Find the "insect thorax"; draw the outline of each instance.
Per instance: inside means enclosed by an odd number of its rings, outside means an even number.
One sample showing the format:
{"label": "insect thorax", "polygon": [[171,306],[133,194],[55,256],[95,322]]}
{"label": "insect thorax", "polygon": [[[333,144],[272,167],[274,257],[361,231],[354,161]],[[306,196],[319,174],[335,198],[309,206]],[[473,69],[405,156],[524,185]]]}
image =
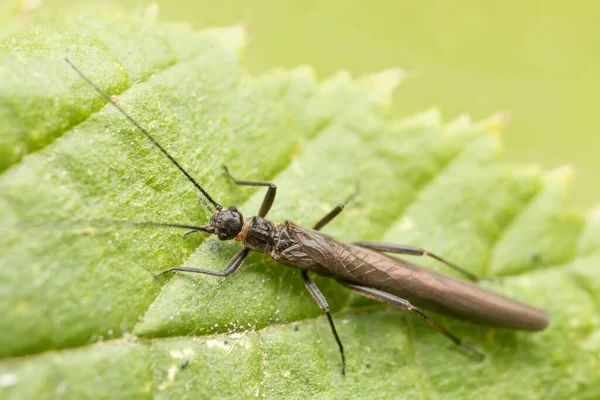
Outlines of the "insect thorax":
{"label": "insect thorax", "polygon": [[270,252],[275,242],[275,228],[272,222],[263,218],[255,216],[256,217],[251,217],[245,220],[240,236],[243,243],[252,250],[266,253]]}

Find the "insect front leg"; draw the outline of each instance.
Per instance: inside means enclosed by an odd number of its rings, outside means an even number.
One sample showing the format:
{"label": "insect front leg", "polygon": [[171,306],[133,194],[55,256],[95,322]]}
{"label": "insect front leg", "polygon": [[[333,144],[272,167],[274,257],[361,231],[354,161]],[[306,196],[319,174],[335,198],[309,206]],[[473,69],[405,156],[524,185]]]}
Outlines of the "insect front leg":
{"label": "insect front leg", "polygon": [[221,271],[215,270],[203,269],[191,267],[183,267],[179,266],[170,268],[155,274],[156,278],[170,272],[179,271],[205,274],[215,276],[225,277],[232,274],[240,268],[245,260],[251,249],[244,247],[238,251],[230,261],[227,266],[225,270]]}
{"label": "insect front leg", "polygon": [[350,282],[338,280],[339,283],[347,287],[356,293],[369,298],[415,313],[421,318],[453,342],[471,354],[480,359],[484,358],[483,354],[477,350],[463,343],[463,341],[427,316],[425,313],[418,308],[412,305],[409,301],[382,291],[369,287],[360,285]]}
{"label": "insect front leg", "polygon": [[268,187],[268,190],[263,201],[260,209],[258,215],[260,217],[265,217],[269,211],[274,201],[276,194],[277,187],[274,183],[262,181],[257,181],[239,180],[234,177],[233,176],[228,169],[227,166],[223,165],[225,171],[229,177],[236,185],[255,186],[264,186]]}
{"label": "insect front leg", "polygon": [[483,278],[453,263],[422,248],[415,247],[404,245],[370,241],[359,241],[352,244],[380,252],[411,255],[416,256],[427,256],[443,263],[449,267],[461,273],[469,279],[475,281],[483,280]]}
{"label": "insect front leg", "polygon": [[353,192],[344,202],[339,204],[335,207],[327,214],[313,226],[313,229],[318,231],[330,222],[338,215],[342,212],[346,205],[357,195],[359,187],[359,183],[357,181],[355,188]]}
{"label": "insect front leg", "polygon": [[308,271],[304,270],[303,269],[302,274],[305,286],[321,310],[326,313],[331,330],[336,341],[338,345],[342,361],[342,375],[345,375],[345,369],[346,365],[343,345],[336,330],[334,322],[330,313],[329,307],[327,302],[325,298],[321,292],[316,285],[308,275]]}

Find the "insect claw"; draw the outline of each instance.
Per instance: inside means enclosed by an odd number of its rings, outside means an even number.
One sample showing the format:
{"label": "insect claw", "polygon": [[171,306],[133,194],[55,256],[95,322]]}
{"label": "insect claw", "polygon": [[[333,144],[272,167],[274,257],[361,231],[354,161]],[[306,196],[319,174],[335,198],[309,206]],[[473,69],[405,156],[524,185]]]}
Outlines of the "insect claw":
{"label": "insect claw", "polygon": [[154,273],[155,278],[158,278],[167,273],[174,271],[174,268],[170,268],[165,270],[164,270],[155,274]]}
{"label": "insect claw", "polygon": [[185,237],[191,234],[200,231],[196,229],[191,229],[193,230],[190,230],[184,233],[182,236]]}
{"label": "insect claw", "polygon": [[465,344],[462,344],[462,347],[466,350],[479,361],[483,361],[485,358],[485,354],[481,352],[475,348]]}

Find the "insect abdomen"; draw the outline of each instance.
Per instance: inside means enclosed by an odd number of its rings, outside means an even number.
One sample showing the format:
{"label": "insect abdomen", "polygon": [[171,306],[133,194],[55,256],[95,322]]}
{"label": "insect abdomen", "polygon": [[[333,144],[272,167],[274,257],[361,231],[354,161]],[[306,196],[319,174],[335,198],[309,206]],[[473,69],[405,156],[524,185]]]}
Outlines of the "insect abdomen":
{"label": "insect abdomen", "polygon": [[[341,244],[349,255],[344,258],[353,261],[345,266],[356,282],[371,286],[408,300],[415,305],[477,323],[521,330],[542,330],[549,324],[549,317],[546,311],[496,293],[467,281],[431,271],[397,258],[393,258],[377,252],[356,246]],[[374,267],[376,271],[371,272]]]}

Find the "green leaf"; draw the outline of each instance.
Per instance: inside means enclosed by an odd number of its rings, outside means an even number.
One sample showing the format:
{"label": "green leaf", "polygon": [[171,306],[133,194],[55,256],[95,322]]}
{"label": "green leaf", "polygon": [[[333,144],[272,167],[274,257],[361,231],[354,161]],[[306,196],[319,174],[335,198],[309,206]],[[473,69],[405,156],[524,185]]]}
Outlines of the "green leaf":
{"label": "green leaf", "polygon": [[[475,123],[464,115],[445,125],[435,110],[399,122],[387,116],[391,93],[403,77],[398,69],[355,79],[344,72],[318,83],[311,69],[277,70],[258,77],[247,74],[238,60],[246,35],[239,27],[194,32],[184,27],[154,24],[152,8],[131,16],[109,9],[76,12],[69,17],[37,16],[32,26],[12,25],[0,49],[1,188],[0,285],[0,392],[2,398],[84,398],[88,397],[243,398],[597,398],[600,394],[600,302],[600,221],[598,211],[585,215],[569,210],[565,198],[572,173],[566,168],[545,172],[535,167],[506,165],[499,158],[503,114]],[[220,167],[224,162],[239,178],[275,181],[279,191],[269,219],[290,219],[308,227],[350,194],[360,180],[360,195],[325,231],[343,240],[371,239],[425,246],[483,276],[503,276],[482,285],[549,310],[553,318],[549,329],[539,333],[521,333],[483,327],[432,314],[443,325],[486,353],[485,362],[472,361],[415,316],[355,297],[325,277],[315,280],[332,307],[348,360],[347,377],[341,377],[339,355],[326,320],[304,288],[298,272],[255,253],[241,271],[226,279],[182,273],[156,280],[152,274],[175,264],[220,269],[240,246],[170,229],[144,229],[109,221],[136,220],[204,223],[208,216],[188,181],[126,120],[92,90],[62,60],[67,56],[146,127],[221,204],[238,206],[247,216],[257,211],[265,191],[231,185]],[[419,259],[427,266],[450,273],[438,264]]]}

